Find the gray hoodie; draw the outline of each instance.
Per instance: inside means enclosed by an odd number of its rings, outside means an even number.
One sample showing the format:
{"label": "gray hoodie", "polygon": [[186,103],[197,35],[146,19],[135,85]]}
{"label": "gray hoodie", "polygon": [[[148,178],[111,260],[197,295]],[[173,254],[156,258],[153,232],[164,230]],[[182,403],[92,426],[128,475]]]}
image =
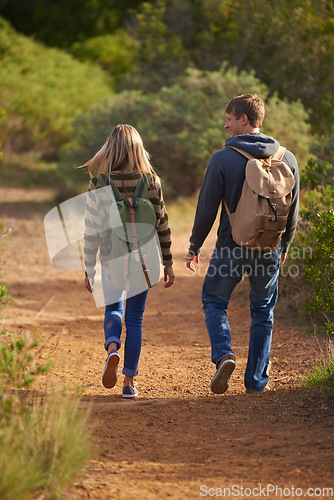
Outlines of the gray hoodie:
{"label": "gray hoodie", "polygon": [[[234,212],[240,198],[245,177],[245,167],[248,159],[230,147],[226,147],[214,153],[209,162],[199,195],[195,218],[191,237],[189,251],[195,255],[199,254],[201,248],[214,223],[220,205],[222,205],[216,245],[220,247],[233,247],[237,246],[232,237],[230,223],[222,201],[224,197],[230,212]],[[273,155],[280,145],[278,141],[261,133],[251,133],[232,137],[226,141],[225,145],[239,148],[258,158],[266,158]],[[290,151],[286,150],[283,160],[290,168],[295,178],[295,186],[292,193],[292,203],[288,217],[287,226],[281,241],[281,252],[287,252],[294,236],[298,220],[299,202],[299,182],[298,165],[295,157]]]}

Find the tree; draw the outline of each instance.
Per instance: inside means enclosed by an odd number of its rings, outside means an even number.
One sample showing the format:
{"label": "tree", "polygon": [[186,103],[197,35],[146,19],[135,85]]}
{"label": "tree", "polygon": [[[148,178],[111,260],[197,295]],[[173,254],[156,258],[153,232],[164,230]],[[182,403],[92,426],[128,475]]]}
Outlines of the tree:
{"label": "tree", "polygon": [[0,15],[8,19],[17,30],[29,36],[33,36],[47,45],[63,48],[70,48],[74,43],[86,40],[88,38],[112,33],[123,26],[132,9],[138,8],[143,0],[127,0],[123,2],[116,0],[28,0],[2,0]]}
{"label": "tree", "polygon": [[334,185],[334,127],[331,134],[327,137],[320,137],[317,143],[311,144],[310,151],[314,156],[308,161],[307,165],[302,177],[302,183],[305,187],[313,189],[321,186]]}
{"label": "tree", "polygon": [[[334,101],[332,91],[334,84],[334,73],[327,70],[334,66],[334,3],[322,0],[283,0],[277,3],[266,0],[159,0],[158,4],[145,3],[140,7],[137,16],[138,27],[135,33],[140,45],[139,53],[146,64],[139,66],[134,84],[138,89],[138,80],[144,89],[157,90],[158,74],[162,69],[162,79],[169,83],[179,64],[181,68],[185,59],[190,65],[203,70],[218,70],[224,60],[231,67],[235,67],[239,70],[253,71],[260,80],[266,83],[271,94],[277,93],[280,98],[286,98],[292,102],[300,98],[306,108],[312,110],[312,126],[314,131],[325,132],[334,121]],[[179,53],[175,54],[166,41],[179,45]],[[161,69],[157,61],[159,54],[163,63]],[[153,71],[153,83],[147,77]],[[167,55],[169,51],[174,56],[169,60]],[[162,50],[162,54],[157,51],[157,47]]]}
{"label": "tree", "polygon": [[312,294],[306,301],[306,307],[312,316],[316,317],[322,316],[325,320],[325,327],[328,334],[334,336],[334,186],[321,186],[318,191],[314,191],[310,193],[307,199],[308,207],[307,218],[313,225],[312,235],[313,245],[312,255],[307,260],[305,264],[305,277],[311,284],[312,290]]}
{"label": "tree", "polygon": [[76,186],[83,177],[82,171],[73,172],[73,165],[82,163],[90,158],[106,140],[114,126],[120,123],[129,123],[136,127],[142,136],[145,144],[152,156],[152,163],[166,183],[164,192],[169,196],[188,195],[196,191],[201,184],[207,163],[213,153],[223,147],[228,135],[224,128],[225,119],[224,106],[233,96],[248,91],[260,94],[267,100],[266,107],[268,116],[276,118],[268,120],[268,129],[265,121],[264,131],[270,131],[287,147],[294,146],[297,157],[306,157],[308,148],[309,128],[306,122],[307,114],[300,103],[289,104],[274,97],[268,97],[268,89],[253,74],[229,69],[225,65],[217,72],[206,72],[190,69],[170,87],[164,87],[155,93],[145,94],[137,91],[123,92],[113,97],[109,101],[80,117],[75,123],[72,146],[64,151],[63,161],[59,167],[59,174],[62,179],[62,188],[65,181],[71,187]]}
{"label": "tree", "polygon": [[76,116],[112,94],[110,79],[99,67],[86,63],[82,63],[58,49],[47,49],[43,45],[17,33],[6,21],[0,18],[0,46],[1,60],[0,83],[0,108],[4,109],[6,113],[5,119],[0,122],[0,136],[5,151],[23,152],[35,148],[41,152],[54,155],[58,148],[70,138],[72,124]]}

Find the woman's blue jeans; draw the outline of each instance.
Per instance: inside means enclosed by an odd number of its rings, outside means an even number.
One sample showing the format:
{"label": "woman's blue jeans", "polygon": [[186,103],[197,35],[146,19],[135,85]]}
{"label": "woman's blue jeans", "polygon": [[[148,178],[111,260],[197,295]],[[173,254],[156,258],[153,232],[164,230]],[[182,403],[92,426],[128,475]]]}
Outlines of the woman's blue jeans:
{"label": "woman's blue jeans", "polygon": [[[117,351],[121,346],[122,320],[125,309],[125,315],[126,337],[124,347],[124,367],[122,373],[129,376],[135,376],[139,373],[137,369],[142,345],[142,325],[148,291],[147,289],[126,299],[126,304],[125,306],[124,292],[119,291],[118,296],[118,300],[106,306],[105,313],[104,324],[105,342],[104,347],[108,351],[108,345],[112,342],[117,343]],[[111,282],[105,274],[102,274],[102,281],[104,292],[112,286]],[[112,297],[115,297],[115,289],[113,289]]]}
{"label": "woman's blue jeans", "polygon": [[212,256],[203,285],[202,295],[203,307],[205,314],[205,320],[212,348],[211,357],[212,361],[217,366],[222,357],[228,354],[235,355],[231,347],[231,333],[227,315],[227,309],[231,295],[235,287],[241,280],[244,274],[248,274],[251,288],[250,295],[250,302],[251,320],[248,358],[244,381],[246,389],[253,391],[263,392],[270,379],[267,373],[270,356],[274,316],[273,311],[276,303],[278,291],[278,282],[280,259],[280,248],[275,252],[266,253],[241,247],[229,248],[220,248],[216,247]]}

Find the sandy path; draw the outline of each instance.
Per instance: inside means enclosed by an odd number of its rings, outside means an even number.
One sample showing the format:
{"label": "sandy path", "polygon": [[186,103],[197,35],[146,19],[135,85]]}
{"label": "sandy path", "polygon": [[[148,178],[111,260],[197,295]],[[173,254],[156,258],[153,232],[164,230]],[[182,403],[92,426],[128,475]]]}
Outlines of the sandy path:
{"label": "sandy path", "polygon": [[[65,384],[74,388],[80,386],[83,393],[82,406],[92,405],[91,419],[96,425],[95,437],[100,453],[96,460],[91,461],[75,485],[64,493],[64,499],[190,499],[223,494],[226,487],[225,497],[240,498],[263,498],[268,484],[277,485],[278,491],[270,492],[268,498],[294,498],[301,493],[307,495],[307,489],[333,487],[333,433],[334,411],[329,402],[318,393],[298,388],[298,377],[310,367],[315,357],[316,343],[307,333],[279,321],[275,325],[272,355],[271,390],[261,395],[247,395],[242,383],[246,361],[250,315],[248,309],[248,283],[245,279],[234,292],[229,313],[233,344],[238,360],[229,391],[221,397],[210,393],[210,381],[214,373],[201,304],[200,294],[206,260],[197,275],[188,275],[183,266],[183,257],[188,235],[175,232],[173,248],[177,278],[175,286],[166,291],[161,282],[150,292],[144,321],[143,348],[139,366],[138,387],[141,395],[134,402],[121,399],[121,379],[110,392],[100,382],[105,358],[102,329],[103,309],[96,309],[92,297],[84,290],[81,272],[64,272],[53,268],[49,261],[43,233],[43,216],[52,205],[48,205],[50,192],[39,190],[11,190],[0,188],[0,220],[6,222],[1,253],[2,270],[14,301],[1,309],[0,327],[21,331],[38,331],[45,344],[39,353],[41,359],[55,359],[54,390]],[[317,498],[327,498],[326,493],[316,489]],[[36,386],[34,390],[43,390],[43,386]]]}

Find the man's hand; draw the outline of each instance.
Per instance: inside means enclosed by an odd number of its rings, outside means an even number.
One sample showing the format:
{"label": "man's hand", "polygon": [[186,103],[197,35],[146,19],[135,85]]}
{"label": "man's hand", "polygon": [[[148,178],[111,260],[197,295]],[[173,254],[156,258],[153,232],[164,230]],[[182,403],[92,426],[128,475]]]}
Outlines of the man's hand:
{"label": "man's hand", "polygon": [[165,284],[164,287],[167,288],[173,285],[174,283],[175,277],[172,265],[164,268],[164,280]]}
{"label": "man's hand", "polygon": [[94,284],[94,278],[91,278],[91,281],[86,275],[85,277],[85,286],[87,290],[91,293],[93,292],[93,289],[92,288]]}
{"label": "man's hand", "polygon": [[283,265],[285,263],[286,257],[287,254],[285,253],[281,253],[280,260],[280,265]]}
{"label": "man's hand", "polygon": [[192,261],[195,259],[195,263],[198,264],[198,255],[195,256],[191,253],[189,251],[185,257],[186,263],[186,267],[193,272],[197,271]]}

